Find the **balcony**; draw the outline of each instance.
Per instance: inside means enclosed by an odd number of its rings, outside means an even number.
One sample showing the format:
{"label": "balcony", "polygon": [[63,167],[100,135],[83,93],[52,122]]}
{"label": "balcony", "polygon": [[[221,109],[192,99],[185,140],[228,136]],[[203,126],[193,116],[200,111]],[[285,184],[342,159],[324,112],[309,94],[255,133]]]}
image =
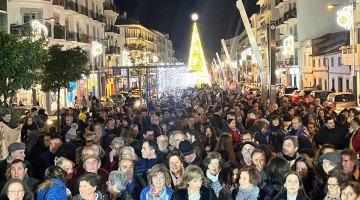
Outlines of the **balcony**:
{"label": "balcony", "polygon": [[104,11],[109,10],[111,10],[117,13],[118,13],[118,10],[116,5],[110,2],[104,2],[103,7],[104,5]]}
{"label": "balcony", "polygon": [[276,21],[276,26],[280,28],[281,27],[286,24],[283,22],[285,21],[284,17],[282,17],[277,20]]}
{"label": "balcony", "polygon": [[119,55],[120,53],[120,47],[112,46],[111,45],[108,49],[107,47],[106,54],[114,54]]}
{"label": "balcony", "polygon": [[285,3],[284,0],[275,0],[275,8],[279,8]]}
{"label": "balcony", "polygon": [[66,34],[66,40],[69,41],[77,41],[77,38],[76,40],[77,36],[77,33],[76,32],[72,32],[68,31]]}
{"label": "balcony", "polygon": [[64,7],[65,5],[65,0],[53,0],[52,6],[53,5],[55,5]]}
{"label": "balcony", "polygon": [[10,27],[10,34],[21,36],[30,36],[32,33],[32,29],[30,24],[19,25],[15,24],[11,24]]}
{"label": "balcony", "polygon": [[93,13],[92,17],[93,19],[103,23],[106,23],[106,17],[103,15],[95,12],[91,12]]}
{"label": "balcony", "polygon": [[78,13],[82,14],[86,16],[88,16],[88,10],[85,6],[79,5],[78,8]]}
{"label": "balcony", "polygon": [[111,26],[105,26],[105,32],[113,32],[119,34],[120,32],[119,33],[119,28],[113,25],[109,25]]}
{"label": "balcony", "polygon": [[284,23],[290,22],[294,21],[297,17],[297,12],[296,8],[294,8],[284,13]]}
{"label": "balcony", "polygon": [[89,43],[87,44],[91,43],[91,39],[88,34],[81,34],[77,33],[77,41],[83,43]]}
{"label": "balcony", "polygon": [[78,4],[72,1],[68,0],[66,0],[65,3],[65,9],[67,10],[71,10],[77,12],[78,12]]}
{"label": "balcony", "polygon": [[279,48],[283,46],[283,40],[277,40],[276,43],[276,47]]}
{"label": "balcony", "polygon": [[65,26],[57,25],[55,25],[54,28],[54,39],[65,39]]}

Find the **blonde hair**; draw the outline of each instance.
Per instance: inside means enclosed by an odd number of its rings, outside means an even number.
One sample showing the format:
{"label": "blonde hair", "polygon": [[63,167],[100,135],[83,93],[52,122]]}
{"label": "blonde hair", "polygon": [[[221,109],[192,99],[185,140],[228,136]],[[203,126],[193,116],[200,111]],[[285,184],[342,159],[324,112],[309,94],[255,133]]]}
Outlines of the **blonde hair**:
{"label": "blonde hair", "polygon": [[148,171],[147,176],[148,181],[148,185],[152,185],[152,178],[159,174],[164,174],[165,178],[165,185],[168,187],[172,186],[171,185],[171,177],[169,172],[164,164],[156,164]]}
{"label": "blonde hair", "polygon": [[95,143],[98,143],[100,140],[96,133],[91,131],[87,132],[84,136],[85,140],[91,140]]}
{"label": "blonde hair", "polygon": [[181,181],[180,188],[187,188],[189,184],[188,183],[193,180],[201,178],[202,182],[202,185],[208,185],[208,181],[206,181],[203,171],[201,168],[195,165],[190,165],[186,168],[185,173],[185,175],[182,182]]}

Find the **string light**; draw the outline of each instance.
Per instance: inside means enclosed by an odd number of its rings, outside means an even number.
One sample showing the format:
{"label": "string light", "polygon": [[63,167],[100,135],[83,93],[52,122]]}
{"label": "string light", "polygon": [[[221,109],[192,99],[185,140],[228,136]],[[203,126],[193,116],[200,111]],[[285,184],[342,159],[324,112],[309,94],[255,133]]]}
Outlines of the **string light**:
{"label": "string light", "polygon": [[157,68],[157,91],[160,93],[168,93],[175,90],[184,89],[190,87],[194,87],[196,84],[196,79],[192,79],[192,73],[189,73],[188,67],[186,65],[182,66],[161,68]]}

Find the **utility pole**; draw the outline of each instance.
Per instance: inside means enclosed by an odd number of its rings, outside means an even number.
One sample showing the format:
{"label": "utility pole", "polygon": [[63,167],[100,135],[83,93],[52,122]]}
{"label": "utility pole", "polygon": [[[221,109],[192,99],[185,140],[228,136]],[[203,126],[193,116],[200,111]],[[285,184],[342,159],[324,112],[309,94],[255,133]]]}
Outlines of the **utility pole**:
{"label": "utility pole", "polygon": [[261,53],[257,44],[256,39],[253,32],[243,3],[242,0],[238,0],[237,2],[237,6],[238,8],[247,34],[254,54],[260,69],[261,88],[261,92],[262,102],[264,106],[265,104],[268,96],[266,78],[266,72],[262,58]]}

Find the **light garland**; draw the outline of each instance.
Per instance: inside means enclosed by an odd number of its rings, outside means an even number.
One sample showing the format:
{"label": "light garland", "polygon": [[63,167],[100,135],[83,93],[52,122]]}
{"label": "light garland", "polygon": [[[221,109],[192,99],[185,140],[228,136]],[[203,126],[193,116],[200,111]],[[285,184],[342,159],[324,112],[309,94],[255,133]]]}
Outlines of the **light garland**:
{"label": "light garland", "polygon": [[164,68],[157,68],[157,91],[160,93],[168,93],[175,90],[184,89],[190,87],[194,87],[196,84],[196,79],[192,78],[192,73],[189,73],[188,67],[185,64],[184,66],[171,68],[168,67]]}

